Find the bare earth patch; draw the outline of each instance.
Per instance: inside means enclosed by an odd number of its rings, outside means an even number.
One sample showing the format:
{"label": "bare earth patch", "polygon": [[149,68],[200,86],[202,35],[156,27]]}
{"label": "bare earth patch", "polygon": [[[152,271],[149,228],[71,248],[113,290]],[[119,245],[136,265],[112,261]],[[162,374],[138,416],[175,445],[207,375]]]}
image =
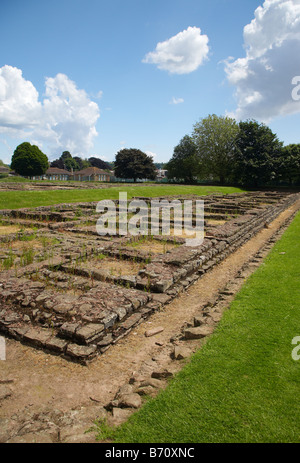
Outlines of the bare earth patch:
{"label": "bare earth patch", "polygon": [[164,241],[160,241],[153,239],[146,239],[144,240],[138,241],[128,244],[128,248],[132,247],[141,251],[144,251],[150,254],[164,254],[178,245],[175,243]]}
{"label": "bare earth patch", "polygon": [[8,243],[2,243],[0,244],[0,248],[10,248],[15,250],[22,249],[32,249],[39,250],[43,248],[41,241],[37,239],[34,239],[29,241],[15,240]]}
{"label": "bare earth patch", "polygon": [[82,264],[85,268],[89,269],[105,271],[112,276],[136,275],[141,268],[141,264],[128,260],[119,260],[112,258],[106,257],[101,258],[92,258],[87,262]]}
{"label": "bare earth patch", "polygon": [[[21,227],[17,225],[1,225],[0,228],[0,235],[7,235],[16,233],[21,232]],[[31,231],[28,227],[27,229],[22,229],[22,232],[26,232]]]}

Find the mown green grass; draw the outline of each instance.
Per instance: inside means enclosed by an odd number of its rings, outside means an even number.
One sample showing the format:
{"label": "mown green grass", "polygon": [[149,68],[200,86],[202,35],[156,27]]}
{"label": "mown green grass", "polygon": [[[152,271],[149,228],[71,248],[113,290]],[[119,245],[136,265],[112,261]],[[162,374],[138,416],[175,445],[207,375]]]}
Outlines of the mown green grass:
{"label": "mown green grass", "polygon": [[0,191],[0,209],[15,209],[27,207],[32,207],[45,206],[66,203],[70,203],[94,201],[99,201],[105,199],[119,199],[119,192],[127,192],[129,200],[135,196],[140,196],[155,197],[165,195],[177,195],[182,194],[186,195],[190,194],[205,195],[216,193],[228,194],[235,193],[241,193],[246,190],[232,187],[206,186],[189,186],[171,185],[127,186],[123,186],[113,187],[105,189],[72,190],[32,191]]}
{"label": "mown green grass", "polygon": [[204,346],[194,355],[192,359],[157,398],[150,400],[122,426],[116,430],[105,429],[105,437],[111,437],[115,442],[138,443],[263,443],[300,442],[300,408],[299,404],[300,384],[300,362],[292,360],[292,339],[300,333],[300,214],[298,214],[292,224],[275,246],[263,265],[249,278],[223,318],[215,332]]}
{"label": "mown green grass", "polygon": [[3,183],[25,183],[36,182],[34,181],[21,177],[0,177],[0,182]]}

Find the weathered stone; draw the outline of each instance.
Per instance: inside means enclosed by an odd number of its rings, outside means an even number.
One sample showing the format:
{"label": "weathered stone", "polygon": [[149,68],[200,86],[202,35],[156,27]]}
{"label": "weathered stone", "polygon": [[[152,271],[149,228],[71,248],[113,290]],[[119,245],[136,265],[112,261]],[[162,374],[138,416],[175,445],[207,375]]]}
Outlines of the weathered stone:
{"label": "weathered stone", "polygon": [[123,384],[125,385],[121,386],[116,396],[116,398],[119,398],[124,395],[128,395],[133,393],[133,387],[129,384]]}
{"label": "weathered stone", "polygon": [[166,304],[171,301],[172,298],[169,295],[165,294],[153,294],[153,301],[160,302],[162,304]]}
{"label": "weathered stone", "polygon": [[118,280],[124,285],[134,287],[136,286],[136,277],[134,276],[123,276]]}
{"label": "weathered stone", "polygon": [[54,303],[52,301],[48,300],[46,300],[44,304],[44,308],[47,310],[52,309],[54,305]]}
{"label": "weathered stone", "polygon": [[229,290],[223,290],[222,292],[221,290],[219,294],[226,296],[230,296],[234,295],[234,292]]}
{"label": "weathered stone", "polygon": [[173,280],[160,280],[162,281],[158,281],[153,284],[153,290],[159,292],[159,293],[163,293],[167,291],[172,285],[173,284]]}
{"label": "weathered stone", "polygon": [[161,382],[160,380],[153,378],[149,378],[145,380],[142,380],[140,383],[140,387],[146,387],[150,386],[154,388],[161,388],[162,383]]}
{"label": "weathered stone", "polygon": [[155,327],[157,328],[153,328],[146,331],[145,334],[146,337],[151,337],[160,333],[164,331],[164,328],[162,327]]}
{"label": "weathered stone", "polygon": [[95,356],[96,352],[96,348],[97,349],[95,345],[87,346],[80,346],[76,344],[68,344],[66,351],[66,355],[68,355],[73,358],[79,361],[86,361],[91,359]]}
{"label": "weathered stone", "polygon": [[105,329],[111,328],[115,323],[118,317],[118,315],[114,313],[110,313],[112,314],[108,314],[105,318],[101,319],[101,323],[102,322]]}
{"label": "weathered stone", "polygon": [[17,314],[11,313],[13,314],[7,314],[2,318],[1,323],[5,325],[10,325],[10,324],[18,322],[20,320],[20,316]]}
{"label": "weathered stone", "polygon": [[166,369],[162,369],[160,370],[156,370],[152,372],[151,376],[152,378],[161,379],[165,379],[173,377],[173,373]]}
{"label": "weathered stone", "polygon": [[54,313],[55,312],[59,314],[65,314],[72,310],[73,305],[68,303],[60,303],[62,304],[54,305],[53,306]]}
{"label": "weathered stone", "polygon": [[173,358],[176,360],[180,360],[185,359],[190,357],[190,351],[184,347],[182,346],[175,346],[173,353]]}
{"label": "weathered stone", "polygon": [[36,345],[34,346],[40,347],[44,346],[46,342],[51,336],[51,332],[47,330],[48,331],[40,331],[36,329],[30,329],[23,335],[23,339],[31,344]]}
{"label": "weathered stone", "polygon": [[66,322],[60,327],[58,335],[65,338],[71,339],[75,336],[76,330],[79,329],[80,325],[79,323],[72,323]]}
{"label": "weathered stone", "polygon": [[129,384],[131,385],[139,383],[143,381],[145,381],[145,376],[141,374],[138,372],[133,372],[131,378],[129,380]]}
{"label": "weathered stone", "polygon": [[36,297],[35,301],[37,302],[41,302],[47,300],[49,298],[49,294],[48,292],[44,292],[42,293],[38,296]]}
{"label": "weathered stone", "polygon": [[194,317],[194,326],[197,327],[201,326],[205,324],[206,324],[206,317],[203,316],[203,314],[199,314]]}
{"label": "weathered stone", "polygon": [[89,324],[84,326],[83,326],[76,330],[76,339],[86,344],[89,344],[96,340],[100,338],[101,334],[104,330],[104,324]]}
{"label": "weathered stone", "polygon": [[140,395],[136,393],[132,393],[130,394],[126,394],[122,395],[119,399],[118,406],[121,408],[132,408],[137,409],[141,407],[142,403],[142,401]]}
{"label": "weathered stone", "polygon": [[85,313],[91,309],[92,307],[92,305],[88,303],[83,303],[85,304],[80,305],[79,309],[81,313]]}
{"label": "weathered stone", "polygon": [[31,301],[30,297],[27,296],[22,302],[21,304],[24,308],[25,307],[29,306]]}
{"label": "weathered stone", "polygon": [[185,334],[185,339],[189,340],[196,339],[200,339],[205,337],[209,335],[213,332],[213,327],[205,325],[204,326],[187,328],[185,331],[184,336]]}
{"label": "weathered stone", "polygon": [[112,419],[108,418],[109,424],[113,424],[114,426],[118,426],[127,421],[129,417],[130,417],[132,413],[129,409],[125,409],[119,408],[114,407],[112,410]]}
{"label": "weathered stone", "polygon": [[136,392],[141,396],[147,396],[154,397],[156,396],[158,391],[152,387],[150,386],[145,386],[143,387],[139,387]]}
{"label": "weathered stone", "polygon": [[221,321],[223,315],[222,312],[220,312],[214,311],[216,312],[212,312],[210,316],[211,320],[215,323],[217,323]]}
{"label": "weathered stone", "polygon": [[8,331],[9,331],[10,335],[19,340],[20,339],[22,340],[24,336],[28,331],[29,330],[29,326],[18,326],[14,327],[10,327]]}
{"label": "weathered stone", "polygon": [[106,336],[101,340],[97,343],[97,346],[101,348],[104,347],[108,346],[109,345],[113,342],[113,338],[112,334],[109,334]]}
{"label": "weathered stone", "polygon": [[121,321],[126,317],[127,313],[126,309],[124,308],[126,307],[116,307],[118,308],[114,309],[115,313],[117,314],[120,321]]}
{"label": "weathered stone", "polygon": [[134,310],[136,310],[140,307],[141,303],[138,299],[132,299],[132,305]]}
{"label": "weathered stone", "polygon": [[46,348],[55,352],[59,353],[63,353],[65,350],[68,344],[68,342],[64,340],[54,336],[46,340],[45,345]]}
{"label": "weathered stone", "polygon": [[133,326],[141,319],[141,314],[139,313],[137,313],[130,316],[123,322],[122,323],[122,327],[126,330],[130,329]]}

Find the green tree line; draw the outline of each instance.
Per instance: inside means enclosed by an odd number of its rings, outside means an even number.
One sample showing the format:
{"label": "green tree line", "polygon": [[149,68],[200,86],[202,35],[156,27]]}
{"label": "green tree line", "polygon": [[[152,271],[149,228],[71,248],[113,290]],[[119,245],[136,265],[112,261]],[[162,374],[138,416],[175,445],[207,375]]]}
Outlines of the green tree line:
{"label": "green tree line", "polygon": [[174,150],[173,156],[165,167],[168,171],[168,178],[189,183],[196,182],[200,179],[225,184],[233,184],[257,187],[285,184],[291,186],[300,184],[300,144],[294,144],[283,146],[283,144],[267,125],[253,120],[242,121],[238,123],[231,117],[210,115],[202,119],[194,125],[192,134],[184,136]]}
{"label": "green tree line", "polygon": [[50,166],[71,171],[73,168],[73,171],[78,171],[84,169],[88,167],[96,167],[103,170],[111,170],[112,166],[108,163],[100,159],[95,157],[91,157],[88,159],[83,159],[77,155],[73,157],[69,151],[64,151],[61,156],[57,159],[51,162]]}

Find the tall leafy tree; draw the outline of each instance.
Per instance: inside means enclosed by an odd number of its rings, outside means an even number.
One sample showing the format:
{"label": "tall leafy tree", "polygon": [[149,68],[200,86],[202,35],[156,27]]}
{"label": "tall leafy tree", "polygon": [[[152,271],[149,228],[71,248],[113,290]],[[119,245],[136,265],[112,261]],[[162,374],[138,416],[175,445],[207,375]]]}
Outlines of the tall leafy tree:
{"label": "tall leafy tree", "polygon": [[193,140],[190,136],[186,135],[181,140],[179,144],[174,148],[174,152],[172,158],[165,167],[168,171],[168,178],[183,180],[187,183],[193,183],[197,178],[200,172],[200,168],[199,157],[197,151],[197,147]]}
{"label": "tall leafy tree", "polygon": [[239,132],[239,127],[235,120],[229,117],[218,116],[214,114],[200,120],[195,124],[192,136],[197,147],[202,169],[206,174],[218,179],[222,185],[231,178],[232,166],[236,148],[236,139]]}
{"label": "tall leafy tree", "polygon": [[238,182],[244,185],[255,186],[263,186],[273,181],[276,177],[276,172],[278,168],[278,164],[282,151],[282,144],[269,127],[254,120],[250,120],[239,123],[240,130],[236,142],[237,146],[237,150],[235,154],[235,177]]}
{"label": "tall leafy tree", "polygon": [[68,151],[64,151],[60,157],[60,158],[56,160],[51,162],[51,167],[56,167],[62,169],[69,170],[67,171],[75,170],[79,170],[80,166],[76,160],[76,159],[72,157],[71,153]]}
{"label": "tall leafy tree", "polygon": [[277,174],[277,178],[282,181],[289,183],[291,185],[300,184],[300,144],[291,144],[283,147],[282,149],[280,158],[278,162]]}
{"label": "tall leafy tree", "polygon": [[133,178],[135,183],[137,179],[141,179],[145,178],[153,180],[156,178],[156,169],[152,158],[145,153],[140,150],[131,148],[129,149],[124,149],[120,151],[116,154],[115,165],[115,176],[120,178],[129,179]]}
{"label": "tall leafy tree", "polygon": [[73,159],[77,164],[78,168],[78,170],[82,170],[87,168],[91,166],[91,163],[86,159],[82,159],[82,158],[78,156],[74,156]]}
{"label": "tall leafy tree", "polygon": [[103,170],[110,170],[110,165],[108,164],[104,161],[99,158],[94,157],[90,157],[88,160],[91,166],[96,167]]}
{"label": "tall leafy tree", "polygon": [[64,151],[61,156],[60,160],[62,161],[63,167],[64,168],[69,171],[75,170],[79,170],[80,167],[79,166],[76,160],[74,159],[69,151]]}
{"label": "tall leafy tree", "polygon": [[43,175],[46,171],[49,165],[48,158],[36,145],[32,145],[28,142],[24,142],[16,148],[12,157],[11,168],[17,173],[22,176],[28,177],[37,176]]}

